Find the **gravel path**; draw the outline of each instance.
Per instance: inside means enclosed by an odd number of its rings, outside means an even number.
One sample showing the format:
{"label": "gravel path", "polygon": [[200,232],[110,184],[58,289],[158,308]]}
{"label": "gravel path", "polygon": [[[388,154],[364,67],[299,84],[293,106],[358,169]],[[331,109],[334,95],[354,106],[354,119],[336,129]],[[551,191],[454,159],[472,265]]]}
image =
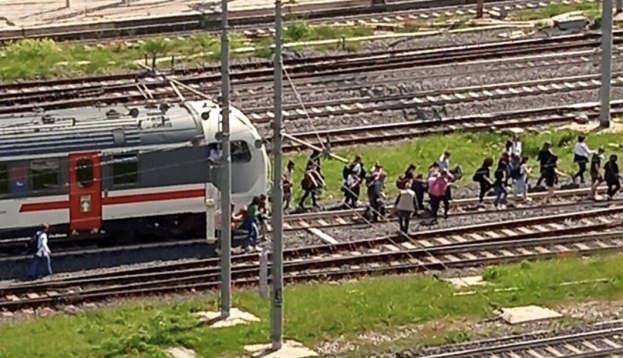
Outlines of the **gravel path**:
{"label": "gravel path", "polygon": [[[556,208],[543,208],[535,205],[520,211],[512,211],[453,217],[451,216],[447,219],[440,219],[437,225],[427,225],[426,220],[421,220],[413,219],[411,226],[411,232],[425,231],[443,229],[451,229],[455,227],[486,223],[490,223],[502,221],[509,221],[534,217],[575,212],[585,210],[593,210],[604,207],[588,203],[587,204],[570,207]],[[323,232],[339,241],[346,241],[359,240],[373,238],[397,233],[398,229],[397,223],[381,223],[373,225],[366,225],[344,228],[332,228],[322,229]],[[290,247],[297,247],[315,244],[324,244],[321,240],[313,235],[309,234],[295,238],[289,236],[286,244]]]}
{"label": "gravel path", "polygon": [[[507,41],[508,36],[517,35],[519,32],[515,29],[504,29],[502,30],[476,31],[464,33],[448,33],[439,35],[424,37],[416,37],[400,39],[379,40],[375,41],[362,42],[358,52],[376,52],[385,50],[406,49],[420,50],[430,48],[476,44],[485,42],[502,41]],[[325,51],[320,51],[313,49],[301,50],[294,52],[290,50],[284,51],[284,58],[289,55],[294,56],[317,56],[349,53],[343,50]],[[545,38],[551,36],[558,36],[566,33],[556,30],[537,32],[527,32],[522,36],[517,39],[540,38]]]}
{"label": "gravel path", "polygon": [[[423,91],[434,91],[491,84],[509,83],[523,81],[597,74],[598,69],[593,62],[571,63],[556,65],[551,62],[549,67],[540,67],[544,62],[535,61],[531,68],[528,64],[518,69],[518,65],[508,64],[490,64],[444,67],[438,69],[393,71],[385,74],[363,74],[355,76],[348,80],[341,79],[336,83],[318,82],[314,85],[298,85],[302,101],[308,110],[316,102],[332,100],[359,98],[375,98],[391,96],[410,95],[416,96]],[[445,106],[446,113],[441,115],[445,117],[553,106],[598,100],[598,90],[586,90],[546,95],[520,96],[504,99],[498,99],[449,104]],[[285,122],[286,130],[292,133],[385,123],[434,118],[433,109],[429,106],[414,106],[408,109],[366,113],[362,113],[289,121]],[[242,91],[237,94],[239,100],[234,103],[241,108],[270,108],[272,104],[272,93],[249,95],[249,91]],[[287,91],[284,97],[285,104],[298,104],[299,100],[292,91]],[[613,72],[623,72],[623,61],[613,61]],[[613,87],[613,98],[618,98],[623,92],[622,87]],[[270,132],[267,124],[258,126],[261,133],[267,136]]]}
{"label": "gravel path", "polygon": [[[453,88],[554,78],[599,73],[598,62],[580,60],[577,55],[567,52],[568,56],[560,58],[558,62],[551,60],[531,60],[520,63],[516,62],[500,61],[477,64],[462,64],[439,66],[427,66],[423,69],[404,69],[388,71],[381,73],[363,73],[356,75],[317,78],[306,81],[300,80],[294,82],[295,89],[303,98],[305,104],[321,101],[358,97],[373,97],[397,95],[422,91],[434,91]],[[259,94],[250,95],[247,87],[233,88],[233,103],[243,108],[268,107],[272,106],[272,84],[263,84],[253,88]],[[284,87],[284,105],[292,105],[300,103],[288,82]],[[613,72],[623,71],[623,64],[613,60]]]}
{"label": "gravel path", "polygon": [[[597,101],[599,89],[562,93],[517,97],[506,99],[498,99],[470,102],[462,104],[449,104],[445,106],[446,114],[441,114],[441,118],[450,118],[462,116],[519,110],[558,106]],[[292,134],[299,132],[309,132],[333,129],[410,121],[439,119],[435,113],[440,114],[440,107],[418,108],[414,105],[412,109],[390,110],[362,113],[352,115],[348,114],[344,115],[320,118],[315,118],[310,121],[305,119],[285,123],[286,131]],[[612,87],[612,98],[623,98],[623,87]],[[268,136],[271,132],[267,125],[262,125],[257,127],[261,135]]]}
{"label": "gravel path", "polygon": [[[149,267],[165,263],[170,264],[174,263],[189,262],[213,256],[213,248],[202,243],[191,244],[173,244],[169,247],[139,248],[77,256],[73,255],[60,255],[53,258],[53,267],[56,272],[61,272],[54,277],[71,276],[101,272],[119,271],[130,268]],[[477,222],[482,223],[504,221],[538,216],[553,215],[569,212],[595,209],[594,205],[588,204],[563,208],[546,208],[532,207],[522,211],[491,213],[477,215]],[[377,237],[396,233],[397,227],[391,223],[371,225],[364,225],[357,227],[323,229],[322,231],[339,241],[345,241],[358,240]],[[0,281],[0,286],[9,283],[9,279],[22,279],[31,258],[27,257],[21,260],[5,260],[0,263]],[[286,234],[285,241],[286,248],[292,248],[325,244],[319,237],[307,232],[301,231]],[[446,220],[441,219],[438,225],[431,226],[417,225],[416,219],[411,226],[413,231],[426,231],[474,224],[474,216],[451,217]],[[465,270],[457,270],[446,273],[450,275],[463,275]],[[270,249],[271,241],[266,241],[260,245],[266,249]]]}

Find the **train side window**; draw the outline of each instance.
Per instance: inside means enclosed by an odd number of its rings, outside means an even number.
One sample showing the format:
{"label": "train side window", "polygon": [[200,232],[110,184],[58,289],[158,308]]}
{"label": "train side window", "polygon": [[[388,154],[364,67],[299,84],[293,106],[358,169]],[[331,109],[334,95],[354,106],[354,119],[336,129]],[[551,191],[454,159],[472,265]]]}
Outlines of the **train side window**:
{"label": "train side window", "polygon": [[92,186],[94,181],[94,174],[93,161],[89,159],[79,159],[76,164],[76,178],[80,186],[87,188]]}
{"label": "train side window", "polygon": [[43,160],[35,160],[31,161],[30,166],[31,189],[34,191],[50,190],[59,188],[59,159],[45,159]]}
{"label": "train side window", "polygon": [[9,193],[9,176],[8,165],[6,164],[0,164],[0,195],[5,195]]}
{"label": "train side window", "polygon": [[245,141],[231,141],[231,157],[232,163],[246,163],[251,161],[251,153],[249,147]]}
{"label": "train side window", "polygon": [[113,156],[112,175],[113,175],[112,182],[114,186],[119,186],[134,185],[138,184],[138,157],[135,155],[119,155]]}

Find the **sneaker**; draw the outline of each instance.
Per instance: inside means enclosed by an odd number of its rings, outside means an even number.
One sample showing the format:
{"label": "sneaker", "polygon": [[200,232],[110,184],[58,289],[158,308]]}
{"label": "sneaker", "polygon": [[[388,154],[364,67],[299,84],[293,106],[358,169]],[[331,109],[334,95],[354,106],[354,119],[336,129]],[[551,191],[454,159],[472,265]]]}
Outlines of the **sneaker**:
{"label": "sneaker", "polygon": [[524,200],[524,202],[532,202],[532,198],[528,197],[526,197],[522,200]]}

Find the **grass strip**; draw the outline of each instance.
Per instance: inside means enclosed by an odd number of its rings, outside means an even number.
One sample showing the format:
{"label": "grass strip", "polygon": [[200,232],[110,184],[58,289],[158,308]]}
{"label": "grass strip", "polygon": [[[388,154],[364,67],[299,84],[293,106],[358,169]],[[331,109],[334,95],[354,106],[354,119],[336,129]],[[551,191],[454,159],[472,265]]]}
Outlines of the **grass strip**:
{"label": "grass strip", "polygon": [[[0,49],[0,81],[7,82],[30,79],[46,79],[79,75],[95,75],[112,71],[139,69],[135,62],[147,56],[157,58],[175,56],[184,58],[181,62],[187,65],[220,61],[221,48],[219,35],[211,34],[198,34],[184,39],[170,39],[158,38],[148,39],[139,44],[129,44],[124,41],[114,42],[110,44],[97,46],[57,43],[49,39],[39,40],[28,39],[13,42]],[[371,27],[361,26],[335,27],[331,26],[310,26],[301,20],[289,24],[284,34],[284,43],[360,37],[373,35],[374,31]],[[230,45],[232,50],[244,47],[255,46],[257,50],[255,56],[269,57],[273,54],[270,48],[273,39],[251,41],[235,33],[230,35]],[[349,49],[356,50],[357,44],[349,43]],[[232,58],[237,55],[232,52]]]}
{"label": "grass strip", "polygon": [[[394,145],[383,143],[340,149],[334,153],[351,160],[357,155],[362,155],[367,171],[378,161],[388,174],[386,181],[386,193],[392,195],[397,193],[395,182],[411,162],[419,166],[418,173],[427,173],[427,169],[433,162],[437,161],[445,150],[452,151],[451,166],[460,165],[465,174],[459,185],[470,185],[472,176],[485,157],[492,156],[496,162],[500,158],[503,146],[511,135],[491,133],[456,133],[449,135],[436,135]],[[542,133],[522,135],[523,153],[530,158],[529,164],[534,168],[532,177],[538,176],[538,166],[536,157],[544,141],[551,141],[554,151],[559,157],[559,168],[572,176],[578,169],[573,162],[574,146],[580,133],[568,130],[548,131]],[[333,160],[324,160],[321,165],[327,187],[321,198],[325,200],[334,200],[343,198],[340,188],[343,183],[342,172],[344,166],[341,162]],[[588,135],[587,143],[592,150],[603,146],[608,154],[623,155],[621,133],[598,133]],[[300,197],[300,183],[309,153],[289,157],[295,161],[297,167],[294,177],[296,197]]]}
{"label": "grass strip", "polygon": [[[9,82],[20,80],[45,79],[83,75],[94,75],[116,71],[139,69],[135,62],[145,57],[177,57],[176,64],[194,65],[209,62],[218,62],[220,58],[220,39],[218,34],[199,34],[186,38],[155,38],[146,40],[137,45],[119,41],[104,45],[91,46],[75,44],[57,43],[49,39],[39,40],[28,39],[12,42],[0,49],[0,81]],[[289,23],[284,34],[284,42],[288,43],[372,36],[375,32],[373,28],[359,25],[347,26],[311,26],[302,20]],[[593,18],[599,15],[599,2],[583,2],[578,4],[553,4],[541,9],[516,11],[511,17],[512,20],[535,20],[544,19],[570,11],[584,11],[587,16]],[[244,47],[255,47],[255,56],[267,58],[272,55],[271,47],[274,42],[272,38],[253,40],[245,39],[241,34],[233,33],[230,38],[230,45],[232,50]],[[432,22],[406,21],[389,28],[396,32],[413,32],[430,29]],[[343,50],[356,51],[360,49],[361,44],[357,42],[349,42],[341,45],[319,45],[313,47],[319,50],[336,49],[336,46]],[[450,17],[443,15],[432,21],[438,23],[451,20],[460,20],[469,21],[469,17]],[[246,56],[233,53],[232,56]],[[478,25],[470,22],[469,26]]]}
{"label": "grass strip", "polygon": [[[288,339],[296,339],[310,346],[341,337],[341,341],[356,341],[359,335],[367,333],[388,334],[396,330],[436,320],[484,319],[492,316],[491,302],[501,306],[540,305],[560,304],[589,299],[617,299],[623,292],[623,264],[620,256],[602,256],[589,259],[571,258],[535,263],[524,262],[514,265],[490,268],[482,276],[497,288],[514,287],[520,290],[496,292],[488,287],[474,287],[482,294],[457,296],[454,290],[444,283],[431,278],[404,276],[365,279],[333,285],[312,284],[292,286],[285,290],[285,334]],[[20,358],[43,357],[50,358],[87,357],[164,357],[159,349],[180,346],[194,349],[204,358],[235,356],[241,356],[243,345],[264,342],[269,338],[269,301],[260,299],[255,292],[241,290],[235,292],[234,305],[255,314],[263,320],[259,323],[216,330],[198,324],[192,312],[217,309],[217,302],[214,296],[204,296],[178,301],[172,304],[135,302],[119,307],[70,316],[58,315],[34,321],[0,326],[0,357]],[[470,333],[449,329],[435,332],[434,336],[420,335],[407,342],[410,346],[432,342],[466,340]],[[602,280],[594,283],[560,286],[566,282],[585,281]],[[37,344],[32,344],[32,337],[37,337]]]}

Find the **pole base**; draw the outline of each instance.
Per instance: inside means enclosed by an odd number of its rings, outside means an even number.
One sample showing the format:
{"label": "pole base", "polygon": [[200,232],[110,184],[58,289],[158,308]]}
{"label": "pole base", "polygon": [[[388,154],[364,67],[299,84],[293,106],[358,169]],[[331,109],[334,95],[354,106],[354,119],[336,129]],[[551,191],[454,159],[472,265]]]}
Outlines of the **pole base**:
{"label": "pole base", "polygon": [[300,343],[292,341],[285,341],[280,350],[273,350],[271,344],[264,344],[245,346],[244,349],[255,357],[270,358],[296,358],[315,357],[319,354],[304,346]]}
{"label": "pole base", "polygon": [[223,313],[219,311],[211,312],[199,312],[195,314],[201,322],[206,323],[212,327],[215,328],[229,327],[238,325],[255,323],[260,322],[259,318],[247,312],[245,312],[235,308],[231,308],[230,313],[228,317],[223,317]]}
{"label": "pole base", "polygon": [[610,126],[611,121],[603,122],[604,121],[600,122],[599,127],[602,128],[610,128],[611,124]]}

